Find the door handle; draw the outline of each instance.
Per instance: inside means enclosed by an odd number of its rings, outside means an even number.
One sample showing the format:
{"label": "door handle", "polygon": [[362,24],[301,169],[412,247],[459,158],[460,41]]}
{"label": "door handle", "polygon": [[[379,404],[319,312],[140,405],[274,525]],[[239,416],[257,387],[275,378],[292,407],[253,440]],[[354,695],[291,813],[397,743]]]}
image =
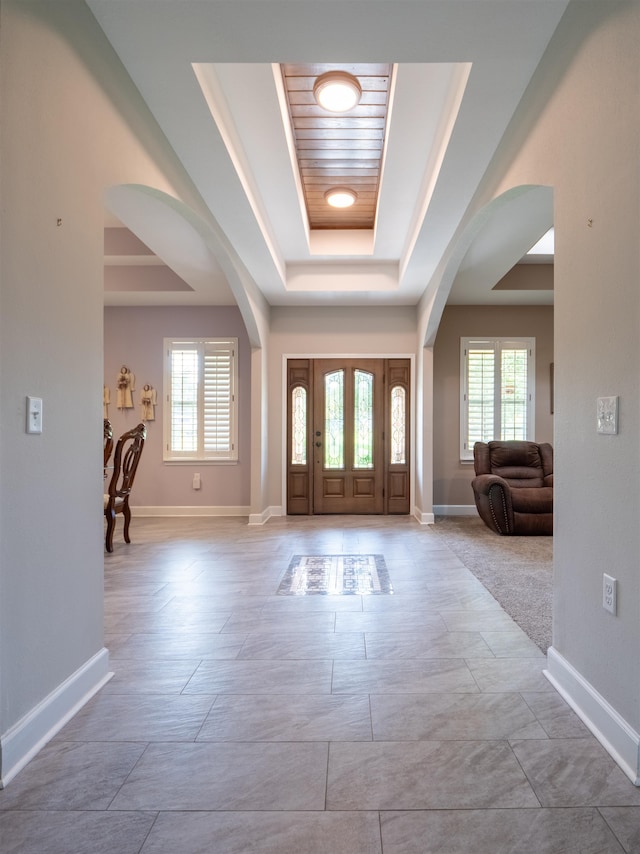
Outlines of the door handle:
{"label": "door handle", "polygon": [[316,447],[321,447],[321,442],[318,441],[315,443]]}

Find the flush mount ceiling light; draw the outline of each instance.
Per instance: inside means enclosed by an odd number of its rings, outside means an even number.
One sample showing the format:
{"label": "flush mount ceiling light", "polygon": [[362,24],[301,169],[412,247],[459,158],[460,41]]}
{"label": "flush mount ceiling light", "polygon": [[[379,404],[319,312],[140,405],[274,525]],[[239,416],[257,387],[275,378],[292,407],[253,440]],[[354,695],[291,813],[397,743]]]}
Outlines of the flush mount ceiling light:
{"label": "flush mount ceiling light", "polygon": [[337,208],[347,208],[352,206],[357,200],[357,193],[349,188],[343,187],[337,187],[329,190],[324,194],[324,198],[330,206]]}
{"label": "flush mount ceiling light", "polygon": [[342,71],[330,71],[321,75],[316,79],[313,89],[314,96],[318,104],[327,111],[340,113],[349,111],[359,103],[362,92],[359,82],[353,75]]}

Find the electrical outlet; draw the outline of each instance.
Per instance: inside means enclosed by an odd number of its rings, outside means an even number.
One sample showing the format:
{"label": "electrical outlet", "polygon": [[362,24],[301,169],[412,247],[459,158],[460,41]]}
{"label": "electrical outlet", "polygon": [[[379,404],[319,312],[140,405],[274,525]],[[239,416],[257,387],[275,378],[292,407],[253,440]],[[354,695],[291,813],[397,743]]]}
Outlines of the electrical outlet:
{"label": "electrical outlet", "polygon": [[617,606],[617,580],[607,574],[603,574],[603,608],[616,616]]}

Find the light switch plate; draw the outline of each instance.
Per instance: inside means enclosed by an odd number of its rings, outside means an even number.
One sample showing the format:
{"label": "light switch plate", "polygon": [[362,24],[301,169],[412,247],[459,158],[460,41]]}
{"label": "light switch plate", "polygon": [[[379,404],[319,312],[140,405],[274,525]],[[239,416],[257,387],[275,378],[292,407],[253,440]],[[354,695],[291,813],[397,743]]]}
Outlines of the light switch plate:
{"label": "light switch plate", "polygon": [[27,396],[26,419],[26,432],[30,434],[42,434],[42,398]]}
{"label": "light switch plate", "polygon": [[601,434],[618,434],[618,396],[610,396],[608,397],[601,397],[597,398],[597,432]]}

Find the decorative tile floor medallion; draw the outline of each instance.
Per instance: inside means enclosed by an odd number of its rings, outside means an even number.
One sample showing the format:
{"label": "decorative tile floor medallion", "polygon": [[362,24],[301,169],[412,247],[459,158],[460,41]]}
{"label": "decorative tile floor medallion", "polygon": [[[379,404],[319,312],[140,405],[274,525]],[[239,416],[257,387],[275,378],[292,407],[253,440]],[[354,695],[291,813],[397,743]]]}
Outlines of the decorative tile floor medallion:
{"label": "decorative tile floor medallion", "polygon": [[393,592],[383,555],[357,555],[294,555],[277,592],[281,595],[335,594],[343,595],[392,594]]}

